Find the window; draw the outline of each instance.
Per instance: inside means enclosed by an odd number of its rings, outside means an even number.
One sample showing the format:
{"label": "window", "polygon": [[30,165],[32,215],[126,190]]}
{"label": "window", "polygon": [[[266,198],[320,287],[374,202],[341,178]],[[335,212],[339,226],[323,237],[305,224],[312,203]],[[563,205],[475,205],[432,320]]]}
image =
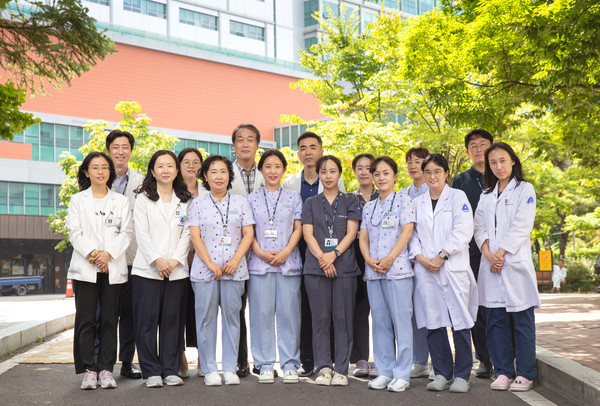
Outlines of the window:
{"label": "window", "polygon": [[337,2],[326,1],[322,1],[321,10],[321,14],[324,18],[328,18],[335,17],[339,16],[339,6]]}
{"label": "window", "polygon": [[378,19],[378,15],[375,14],[370,12],[363,11],[361,17],[361,31],[364,32],[367,28],[368,25],[372,24],[376,24]]}
{"label": "window", "polygon": [[257,40],[261,41],[265,41],[265,37],[264,28],[231,20],[230,23],[230,34],[248,38]]}
{"label": "window", "polygon": [[24,142],[32,144],[32,161],[39,161],[39,154],[40,132],[40,126],[37,124],[27,128],[24,132]]}
{"label": "window", "polygon": [[40,160],[43,161],[54,162],[54,125],[47,123],[42,123],[40,131]]}
{"label": "window", "polygon": [[8,209],[9,214],[24,214],[24,200],[23,183],[9,183],[9,191],[8,195],[9,199],[9,211]]}
{"label": "window", "polygon": [[218,30],[217,17],[210,15],[186,9],[180,7],[179,12],[179,21],[185,24],[192,25],[216,31]]}
{"label": "window", "polygon": [[59,187],[52,185],[40,185],[40,215],[46,215],[53,214],[56,210],[55,199],[56,195],[56,202],[59,201],[58,197],[58,193]]}
{"label": "window", "polygon": [[60,155],[65,151],[69,151],[69,127],[64,125],[55,125],[54,131],[55,133],[55,156],[54,161],[57,162],[61,160]]}
{"label": "window", "polygon": [[418,7],[417,0],[402,0],[402,11],[406,13],[414,15],[418,15]]}
{"label": "window", "polygon": [[384,0],[384,5],[387,7],[396,9],[400,9],[400,1],[398,0]]}
{"label": "window", "polygon": [[6,182],[0,182],[0,214],[7,214],[8,212],[8,183]]}
{"label": "window", "polygon": [[101,4],[99,5],[104,5],[108,6],[109,5],[109,1],[107,0],[84,0],[92,3]]}
{"label": "window", "polygon": [[210,155],[219,155],[219,144],[214,143],[210,143],[209,146],[208,151]]}
{"label": "window", "polygon": [[69,127],[69,135],[70,133],[69,142],[70,146],[69,147],[70,153],[74,155],[78,161],[83,159],[82,153],[78,149],[84,145],[84,132],[82,127]]}
{"label": "window", "polygon": [[316,37],[312,37],[310,38],[306,38],[305,41],[305,49],[308,51],[310,51],[310,47],[313,45],[318,43],[318,38]]}
{"label": "window", "polygon": [[318,10],[319,4],[319,0],[310,0],[304,2],[304,26],[306,27],[311,26],[317,24],[317,22],[313,17],[313,13]]}
{"label": "window", "polygon": [[124,10],[148,15],[160,18],[166,19],[166,5],[162,3],[155,2],[150,0],[124,0],[123,7]]}
{"label": "window", "polygon": [[420,14],[423,14],[427,12],[432,10],[435,6],[435,1],[433,0],[420,0]]}
{"label": "window", "polygon": [[25,214],[30,215],[39,215],[39,185],[35,184],[25,184]]}

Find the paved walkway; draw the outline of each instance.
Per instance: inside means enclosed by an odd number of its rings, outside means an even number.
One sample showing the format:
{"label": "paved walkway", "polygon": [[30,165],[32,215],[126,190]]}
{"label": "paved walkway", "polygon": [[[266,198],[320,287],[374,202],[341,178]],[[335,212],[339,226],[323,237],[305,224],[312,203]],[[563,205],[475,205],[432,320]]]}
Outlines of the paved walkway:
{"label": "paved walkway", "polygon": [[600,371],[600,294],[541,294],[542,308],[536,311],[537,345],[577,362],[594,370]]}

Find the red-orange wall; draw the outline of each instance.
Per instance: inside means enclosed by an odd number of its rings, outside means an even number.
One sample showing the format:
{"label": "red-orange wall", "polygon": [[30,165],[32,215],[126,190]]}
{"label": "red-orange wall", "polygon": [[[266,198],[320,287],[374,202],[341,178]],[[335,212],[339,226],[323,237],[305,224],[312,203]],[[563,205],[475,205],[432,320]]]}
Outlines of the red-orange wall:
{"label": "red-orange wall", "polygon": [[317,99],[298,90],[290,90],[288,85],[298,79],[285,76],[127,45],[117,44],[116,48],[118,52],[109,56],[80,77],[74,78],[70,87],[64,85],[61,91],[53,90],[50,97],[37,96],[23,105],[23,110],[94,119],[118,121],[121,117],[113,108],[119,101],[138,101],[143,110],[152,120],[152,126],[216,134],[229,135],[239,123],[250,122],[256,125],[267,140],[272,140],[273,128],[279,124],[280,115],[295,113],[306,119],[317,119],[322,117]]}
{"label": "red-orange wall", "polygon": [[0,141],[0,158],[17,159],[32,160],[32,144],[18,142]]}

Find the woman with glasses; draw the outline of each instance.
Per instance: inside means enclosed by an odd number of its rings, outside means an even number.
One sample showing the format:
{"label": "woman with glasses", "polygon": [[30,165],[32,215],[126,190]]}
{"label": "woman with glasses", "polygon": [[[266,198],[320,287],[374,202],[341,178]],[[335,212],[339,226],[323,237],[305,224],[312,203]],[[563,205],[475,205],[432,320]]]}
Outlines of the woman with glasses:
{"label": "woman with glasses", "polygon": [[[415,261],[415,311],[417,327],[428,329],[427,340],[435,376],[434,380],[426,386],[429,391],[440,391],[450,388],[450,392],[467,392],[469,388],[469,379],[473,363],[472,355],[470,329],[474,324],[478,305],[477,296],[477,287],[469,263],[469,243],[473,234],[473,218],[468,200],[463,191],[451,188],[446,184],[449,170],[447,159],[439,154],[431,154],[423,161],[422,168],[429,191],[413,200],[416,210],[416,224],[410,243],[410,255]],[[447,334],[447,327],[452,328],[455,353],[454,361]]]}
{"label": "woman with glasses", "polygon": [[[203,188],[199,179],[200,171],[203,160],[201,153],[197,148],[184,148],[178,155],[178,159],[180,163],[182,177],[187,188],[193,198],[209,192]],[[185,344],[178,375],[182,378],[189,378],[189,373],[188,362],[185,355],[185,347],[193,347],[197,348],[195,317],[194,309],[195,305],[194,293],[191,284],[188,278],[186,315]],[[192,265],[194,252],[192,244],[188,256],[188,266]],[[197,372],[198,376],[204,376],[198,358],[198,363]]]}
{"label": "woman with glasses", "polygon": [[[127,280],[128,272],[125,252],[130,243],[132,234],[131,215],[127,198],[110,190],[116,174],[112,160],[106,154],[99,152],[92,152],[85,157],[79,168],[77,176],[80,192],[72,196],[67,215],[66,224],[73,250],[67,277],[73,281],[76,308],[73,347],[73,352],[76,374],[84,373],[81,389],[96,389],[99,381],[102,388],[116,388],[117,384],[112,375],[117,353],[117,327],[121,287]],[[98,324],[101,330],[98,355],[95,361],[94,348],[97,326],[95,313],[100,302],[100,314]]]}
{"label": "woman with glasses", "polygon": [[[537,375],[536,358],[534,309],[541,307],[531,252],[531,237],[536,211],[536,195],[533,186],[524,180],[521,162],[511,147],[507,143],[499,142],[494,144],[485,152],[485,187],[475,215],[475,240],[482,253],[482,258],[479,273],[479,295],[481,304],[487,308],[486,334],[489,352],[495,368],[496,379],[491,385],[492,390],[530,391]],[[514,325],[514,342],[511,331]]]}

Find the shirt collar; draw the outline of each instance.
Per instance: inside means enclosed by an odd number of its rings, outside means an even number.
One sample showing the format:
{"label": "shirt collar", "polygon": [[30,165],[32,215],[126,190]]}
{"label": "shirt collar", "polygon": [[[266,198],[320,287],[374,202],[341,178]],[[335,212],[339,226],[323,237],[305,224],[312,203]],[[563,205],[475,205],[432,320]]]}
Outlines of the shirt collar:
{"label": "shirt collar", "polygon": [[469,169],[469,170],[474,177],[479,177],[483,175],[484,174],[480,172],[475,169],[474,166],[471,166]]}
{"label": "shirt collar", "polygon": [[237,160],[235,162],[238,168],[242,173],[245,172],[250,173],[254,171],[255,171],[256,167],[256,163],[255,162],[250,170],[248,170],[244,169],[239,163]]}
{"label": "shirt collar", "polygon": [[117,179],[121,180],[121,181],[129,178],[130,173],[130,169],[128,168],[125,174],[121,177],[117,174],[117,176],[116,174]]}
{"label": "shirt collar", "polygon": [[319,178],[317,177],[316,181],[312,184],[309,183],[305,180],[304,175],[304,171],[302,170],[300,178],[301,178],[301,182],[306,184],[310,186],[311,186],[315,185],[319,183]]}

